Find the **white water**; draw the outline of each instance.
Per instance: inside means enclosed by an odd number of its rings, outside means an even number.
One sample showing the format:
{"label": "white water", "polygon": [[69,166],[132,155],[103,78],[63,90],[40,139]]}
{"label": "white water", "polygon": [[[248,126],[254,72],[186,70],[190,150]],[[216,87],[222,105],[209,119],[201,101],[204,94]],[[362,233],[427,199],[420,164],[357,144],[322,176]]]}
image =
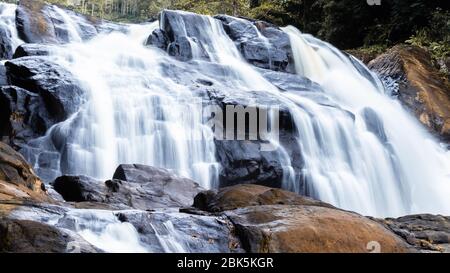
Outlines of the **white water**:
{"label": "white water", "polygon": [[4,3],[0,2],[0,28],[3,28],[7,30],[7,31],[10,35],[11,42],[11,46],[14,52],[17,47],[24,42],[19,38],[17,30],[15,26],[15,14],[17,6],[13,4]]}
{"label": "white water", "polygon": [[[311,102],[306,102],[301,98],[292,96],[291,99],[300,103],[303,109],[295,109],[297,127],[301,128],[299,142],[306,160],[305,174],[309,190],[314,196],[343,208],[352,209],[365,214],[391,216],[425,212],[450,214],[450,204],[448,198],[450,191],[450,155],[419,125],[417,121],[400,106],[398,102],[386,96],[381,84],[369,76],[362,75],[346,56],[331,46],[309,35],[304,35],[292,26],[284,29],[290,36],[293,47],[297,73],[311,78],[320,84],[328,94],[341,106],[355,115],[355,122],[344,115],[330,111],[324,111]],[[378,125],[385,136],[378,137],[366,126],[370,119],[379,121]],[[369,120],[364,119],[363,111],[369,109],[373,114]]]}
{"label": "white water", "polygon": [[[205,16],[197,27],[197,41],[203,46],[210,60],[201,59],[201,48],[191,39],[196,50],[194,61],[188,64],[176,61],[160,50],[143,46],[143,42],[158,24],[130,25],[128,34],[117,33],[103,34],[86,43],[81,41],[75,21],[59,9],[60,16],[64,19],[73,42],[53,52],[53,58],[72,72],[80,81],[88,94],[87,102],[79,112],[66,121],[52,128],[41,141],[47,145],[55,139],[62,143],[59,173],[84,174],[99,178],[110,178],[119,163],[139,163],[172,169],[181,175],[193,178],[207,188],[216,187],[219,167],[215,158],[215,149],[211,130],[203,125],[202,107],[196,100],[196,96],[189,87],[165,76],[163,67],[169,64],[216,81],[231,89],[265,92],[276,97],[289,107],[299,132],[298,142],[306,164],[301,173],[294,174],[290,160],[283,148],[279,147],[279,160],[284,164],[285,178],[283,184],[286,188],[318,198],[342,208],[377,216],[395,216],[423,212],[450,214],[450,203],[447,199],[450,193],[450,156],[396,101],[388,97],[379,80],[360,64],[352,63],[350,59],[331,46],[299,31],[292,27],[285,28],[291,39],[297,73],[320,84],[329,100],[335,102],[340,107],[330,107],[298,93],[281,93],[244,60],[217,20]],[[205,72],[212,62],[225,67],[225,75],[210,75]]]}

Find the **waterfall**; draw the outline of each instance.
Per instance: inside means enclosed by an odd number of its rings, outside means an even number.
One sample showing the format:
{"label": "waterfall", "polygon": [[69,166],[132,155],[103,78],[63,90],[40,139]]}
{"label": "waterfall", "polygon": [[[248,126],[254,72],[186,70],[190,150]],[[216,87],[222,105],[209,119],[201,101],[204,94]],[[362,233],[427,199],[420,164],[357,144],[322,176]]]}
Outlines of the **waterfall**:
{"label": "waterfall", "polygon": [[[326,104],[312,96],[307,96],[300,92],[281,92],[261,75],[261,70],[247,63],[225,31],[220,21],[208,16],[200,16],[196,25],[189,26],[195,37],[189,39],[193,52],[193,59],[186,62],[179,61],[158,48],[145,46],[144,42],[150,33],[158,27],[159,22],[141,25],[127,25],[127,33],[113,32],[99,35],[83,43],[73,18],[60,9],[55,9],[67,26],[71,42],[54,49],[51,58],[72,72],[87,94],[87,101],[78,112],[65,121],[52,127],[45,136],[35,141],[58,154],[56,174],[82,174],[108,180],[118,165],[124,163],[137,163],[166,168],[197,181],[205,188],[217,187],[220,167],[217,162],[213,132],[204,123],[202,104],[195,92],[182,77],[192,74],[213,81],[230,90],[259,92],[276,98],[288,107],[298,133],[297,142],[302,154],[305,166],[296,174],[286,150],[275,138],[270,140],[276,147],[284,172],[283,187],[317,198],[341,208],[376,216],[394,216],[424,212],[450,214],[450,203],[447,199],[450,193],[450,156],[397,101],[389,97],[380,81],[363,65],[330,45],[291,27],[282,29],[289,35],[297,73],[319,84],[324,92],[319,95],[331,103]],[[221,74],[214,75],[209,70],[214,65],[221,66]],[[172,77],[166,76],[169,68],[184,72]],[[164,244],[174,251],[182,249],[182,245]],[[36,163],[35,169],[39,172],[45,167]],[[88,234],[84,236],[95,240],[95,236]],[[179,28],[187,28],[181,20]],[[113,233],[117,222],[109,230]]]}
{"label": "waterfall", "polygon": [[288,27],[283,30],[289,34],[293,49],[297,72],[318,82],[327,94],[339,105],[354,115],[355,122],[348,116],[332,111],[327,111],[315,104],[293,95],[288,95],[293,101],[297,101],[302,107],[293,110],[300,136],[299,141],[306,164],[304,171],[309,194],[313,196],[342,208],[355,210],[364,214],[391,216],[428,212],[433,213],[450,213],[450,204],[446,198],[450,193],[450,154],[442,149],[438,144],[406,110],[395,100],[387,96],[377,78],[360,63],[356,63],[332,46],[309,35],[303,34],[293,27]]}
{"label": "waterfall", "polygon": [[15,17],[17,6],[13,4],[4,3],[0,2],[0,29],[4,29],[10,40],[10,45],[13,53],[19,45],[23,43],[24,43],[19,37],[16,27]]}

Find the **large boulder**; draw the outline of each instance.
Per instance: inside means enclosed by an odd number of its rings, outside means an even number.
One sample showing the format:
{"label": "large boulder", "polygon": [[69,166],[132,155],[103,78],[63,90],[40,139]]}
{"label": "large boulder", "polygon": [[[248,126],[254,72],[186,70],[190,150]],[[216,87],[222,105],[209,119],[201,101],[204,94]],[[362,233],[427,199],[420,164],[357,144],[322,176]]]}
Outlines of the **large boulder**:
{"label": "large boulder", "polygon": [[378,220],[383,224],[410,244],[419,250],[425,252],[443,252],[450,253],[450,217],[448,217],[437,215],[423,214],[421,215],[412,215],[401,217],[396,219],[392,218],[388,218],[383,220]]}
{"label": "large boulder", "polygon": [[[412,46],[400,45],[392,48],[369,63],[369,68],[378,73],[385,82],[395,87],[393,91],[394,95],[398,96],[399,101],[406,107],[433,133],[439,136],[443,141],[450,142],[450,84],[442,79],[439,75],[437,70],[433,65],[429,53],[418,47]],[[395,85],[391,84],[395,81]]]}
{"label": "large boulder", "polygon": [[53,189],[57,192],[62,196],[65,201],[74,202],[104,202],[106,198],[104,190],[105,190],[105,186],[103,182],[94,179],[86,176],[61,176],[56,179],[53,183]]}
{"label": "large boulder", "polygon": [[61,66],[51,61],[44,57],[24,57],[9,61],[5,64],[11,84],[28,90],[41,96],[49,113],[58,121],[62,121],[66,119],[72,114],[76,112],[85,100],[84,92],[81,88],[79,83],[70,72]]}
{"label": "large boulder", "polygon": [[46,56],[50,55],[50,53],[53,47],[52,45],[44,44],[23,44],[18,47],[14,53],[13,58],[27,57],[32,56]]}
{"label": "large boulder", "polygon": [[150,208],[161,207],[180,207],[192,205],[193,199],[199,192],[203,190],[197,183],[187,178],[180,177],[165,169],[136,164],[123,164],[118,167],[114,174],[112,181],[106,182],[112,186],[117,187],[116,191],[117,195],[122,194],[125,196],[133,196],[132,192],[140,193],[143,202],[148,203]]}
{"label": "large boulder", "polygon": [[299,195],[295,193],[278,189],[255,185],[247,184],[249,185],[241,185],[223,188],[216,190],[203,191],[195,197],[193,206],[201,210],[212,212],[221,212],[246,207],[268,205],[294,205],[315,206],[333,208],[333,206],[323,202]]}
{"label": "large boulder", "polygon": [[265,205],[242,208],[225,212],[235,226],[237,234],[245,250],[249,252],[264,253],[315,253],[319,252],[340,253],[397,252],[403,253],[413,251],[406,242],[380,224],[357,214],[323,207],[294,205]]}
{"label": "large boulder", "polygon": [[[74,202],[82,202],[99,203],[99,208],[104,204],[111,208],[150,210],[165,208],[170,208],[187,207],[191,206],[194,198],[199,192],[203,190],[197,183],[189,179],[176,176],[168,170],[144,165],[120,165],[117,169],[112,180],[104,182],[84,176],[63,176],[56,179],[53,183],[54,189],[63,197],[65,201]],[[75,205],[78,207],[93,207],[92,204]]]}

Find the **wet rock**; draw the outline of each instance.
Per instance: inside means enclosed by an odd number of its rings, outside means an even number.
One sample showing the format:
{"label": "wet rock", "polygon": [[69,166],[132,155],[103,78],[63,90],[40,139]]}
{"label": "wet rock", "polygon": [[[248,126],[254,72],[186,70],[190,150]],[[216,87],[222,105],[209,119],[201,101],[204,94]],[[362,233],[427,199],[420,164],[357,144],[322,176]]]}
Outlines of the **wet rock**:
{"label": "wet rock", "polygon": [[450,253],[450,217],[441,216],[439,215],[422,214],[420,215],[413,215],[401,217],[396,219],[392,218],[388,218],[383,220],[378,220],[383,224],[414,247],[423,252],[443,252]]}
{"label": "wet rock", "polygon": [[10,147],[2,142],[0,142],[0,181],[6,182],[19,187],[23,187],[35,193],[40,194],[44,194],[45,188],[43,184],[22,156]]}
{"label": "wet rock", "polygon": [[192,215],[188,214],[173,212],[122,212],[117,217],[123,222],[131,223],[139,233],[140,241],[154,252],[160,253],[162,252],[203,253],[233,253],[244,252],[241,247],[239,241],[234,234],[234,229],[231,223],[225,217]]}
{"label": "wet rock", "polygon": [[307,197],[301,196],[292,192],[256,185],[239,185],[230,187],[222,188],[216,191],[213,190],[200,192],[194,199],[194,207],[203,210],[211,212],[221,212],[234,209],[254,206],[271,205],[288,205],[311,206],[334,208],[332,205]]}
{"label": "wet rock", "polygon": [[20,154],[7,145],[0,141],[0,216],[6,216],[18,206],[24,203],[37,202],[53,202],[48,196],[44,185],[41,180],[37,177],[32,169]]}
{"label": "wet rock", "polygon": [[437,135],[444,141],[450,142],[450,86],[448,82],[444,82],[439,76],[436,68],[432,64],[430,55],[424,50],[420,48],[412,46],[399,45],[392,48],[369,63],[369,68],[376,72],[387,83],[394,81],[398,87],[395,93],[398,97],[399,101],[406,107],[433,133]]}
{"label": "wet rock", "polygon": [[0,60],[3,59],[8,59],[12,58],[13,53],[13,49],[11,45],[11,34],[8,29],[0,26]]}
{"label": "wet rock", "polygon": [[247,184],[247,183],[263,185],[278,188],[282,188],[283,168],[279,159],[279,151],[263,151],[261,142],[255,141],[234,141],[224,140],[222,141],[216,140],[216,153],[218,160],[221,164],[220,178],[220,186],[225,187],[238,184]]}
{"label": "wet rock", "polygon": [[[167,170],[149,166],[134,164],[124,164],[119,166],[114,174],[113,179],[123,181],[122,183],[116,182],[115,187],[119,189],[117,192],[120,193],[123,187],[126,192],[131,190],[129,187],[127,190],[127,185],[131,185],[136,187],[142,191],[142,197],[146,202],[154,204],[147,207],[155,206],[158,207],[180,207],[192,205],[192,200],[202,189],[197,183],[189,179],[177,176]],[[127,193],[128,196],[133,194]],[[113,189],[114,187],[109,187]]]}
{"label": "wet rock", "polygon": [[56,121],[50,116],[40,95],[28,91],[19,87],[13,86],[4,86],[0,88],[0,136],[2,136],[4,140],[14,147],[20,147],[24,145],[30,140],[43,135]]}
{"label": "wet rock", "polygon": [[84,91],[80,88],[79,83],[72,74],[61,66],[43,57],[25,57],[9,61],[5,64],[11,84],[28,90],[41,96],[49,113],[58,121],[62,121],[66,119],[72,114],[76,112],[84,101]]}
{"label": "wet rock", "polygon": [[14,58],[26,57],[31,56],[46,56],[50,55],[50,53],[53,47],[51,45],[37,44],[23,44],[18,47],[14,53],[13,59]]}
{"label": "wet rock", "polygon": [[222,21],[225,30],[234,42],[244,58],[250,63],[258,67],[282,72],[295,73],[293,62],[289,36],[284,32],[275,26],[262,21],[251,21],[239,18],[235,18],[227,15],[219,15],[214,17]]}
{"label": "wet rock", "polygon": [[104,194],[105,187],[103,182],[94,179],[86,176],[63,176],[56,179],[53,183],[54,190],[60,194],[66,201],[73,202],[105,202],[105,192]]}
{"label": "wet rock", "polygon": [[291,74],[285,73],[264,69],[257,70],[262,74],[262,76],[272,84],[276,86],[280,91],[299,92],[323,92],[323,91],[320,85],[304,77],[295,74]]}
{"label": "wet rock", "polygon": [[[279,134],[277,134],[278,140],[282,147],[271,146],[259,133],[255,141],[255,136],[250,140],[248,132],[240,132],[245,135],[247,140],[220,138],[215,139],[216,149],[216,157],[221,166],[219,177],[220,187],[225,187],[240,184],[257,184],[281,189],[288,159],[292,162],[292,166],[298,174],[303,166],[303,161],[300,149],[296,139],[297,132],[290,112],[286,104],[276,97],[262,92],[258,92],[231,90],[229,92],[219,89],[213,88],[208,89],[208,96],[210,100],[218,105],[223,111],[230,107],[251,107],[246,109],[251,112],[252,108],[258,112],[257,122],[259,123],[261,115],[269,115],[263,109],[273,110],[279,110]],[[234,130],[235,136],[240,129],[236,126],[229,130]],[[225,121],[224,131],[228,129]],[[245,126],[248,128],[248,119]]]}
{"label": "wet rock", "polygon": [[98,250],[85,242],[85,241],[78,237],[73,237],[54,227],[41,223],[33,221],[0,218],[0,253],[4,252],[21,253],[65,253],[70,252],[89,253],[100,252]]}
{"label": "wet rock", "polygon": [[[38,0],[20,0],[16,13],[16,24],[19,36],[23,40],[28,43],[46,43],[55,44],[66,43],[70,41],[69,26],[66,25],[65,20],[58,11],[56,6],[46,4],[42,1]],[[67,16],[71,17],[72,21],[76,22],[76,26],[79,36],[84,40],[90,39],[97,34],[97,30],[93,22],[90,21],[84,16],[68,10],[64,10]]]}
{"label": "wet rock", "polygon": [[166,51],[169,44],[169,39],[164,31],[165,30],[157,29],[147,38],[146,45],[150,46],[151,45],[152,45],[165,51]]}
{"label": "wet rock", "polygon": [[[56,179],[53,184],[54,188],[66,201],[73,202],[88,202],[93,204],[82,207],[106,207],[112,209],[129,209],[150,210],[162,208],[184,207],[191,206],[194,198],[196,194],[203,190],[199,185],[190,179],[179,177],[175,175],[167,170],[143,165],[120,165],[117,169],[114,175],[114,179],[104,182],[85,176],[63,176]],[[94,203],[102,203],[96,206]]]}
{"label": "wet rock", "polygon": [[357,253],[380,252],[398,252],[402,253],[414,251],[408,244],[380,224],[376,222],[354,213],[323,207],[296,205],[265,205],[242,208],[225,212],[235,226],[237,234],[245,250],[249,252],[262,253],[315,253],[319,252],[346,253],[353,252]]}

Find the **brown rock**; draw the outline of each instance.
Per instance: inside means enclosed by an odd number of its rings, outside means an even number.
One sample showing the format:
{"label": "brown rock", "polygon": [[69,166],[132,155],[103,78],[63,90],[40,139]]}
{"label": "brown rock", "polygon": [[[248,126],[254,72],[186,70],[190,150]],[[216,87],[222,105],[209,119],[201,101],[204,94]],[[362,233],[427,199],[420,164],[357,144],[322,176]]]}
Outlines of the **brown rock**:
{"label": "brown rock", "polygon": [[450,142],[450,84],[442,79],[439,74],[438,70],[433,66],[430,54],[423,49],[413,46],[400,45],[392,48],[369,63],[369,68],[376,72],[382,77],[389,77],[397,82],[399,86],[398,95],[399,100],[409,109],[413,112],[420,121],[432,132],[441,137],[443,141]]}
{"label": "brown rock", "polygon": [[[54,253],[77,252],[99,252],[99,250],[93,247],[83,240],[83,239],[66,234],[54,227],[34,221],[0,218],[0,253],[4,252],[21,253]],[[68,244],[72,242],[73,248]]]}
{"label": "brown rock", "polygon": [[45,201],[49,200],[46,193],[45,187],[41,180],[37,177],[32,169],[20,154],[7,145],[0,141],[0,201],[9,200],[24,200]]}
{"label": "brown rock", "polygon": [[194,207],[211,212],[218,212],[251,206],[272,205],[295,205],[316,206],[333,208],[333,206],[329,204],[306,197],[300,196],[295,193],[278,189],[251,184],[244,184],[220,189],[218,192],[212,191],[205,191],[198,194],[194,200]]}
{"label": "brown rock", "polygon": [[245,250],[249,252],[264,253],[314,253],[318,252],[337,253],[399,252],[401,253],[414,251],[409,245],[379,223],[357,214],[324,207],[273,205],[271,206],[254,206],[225,212],[235,226],[237,234]]}

